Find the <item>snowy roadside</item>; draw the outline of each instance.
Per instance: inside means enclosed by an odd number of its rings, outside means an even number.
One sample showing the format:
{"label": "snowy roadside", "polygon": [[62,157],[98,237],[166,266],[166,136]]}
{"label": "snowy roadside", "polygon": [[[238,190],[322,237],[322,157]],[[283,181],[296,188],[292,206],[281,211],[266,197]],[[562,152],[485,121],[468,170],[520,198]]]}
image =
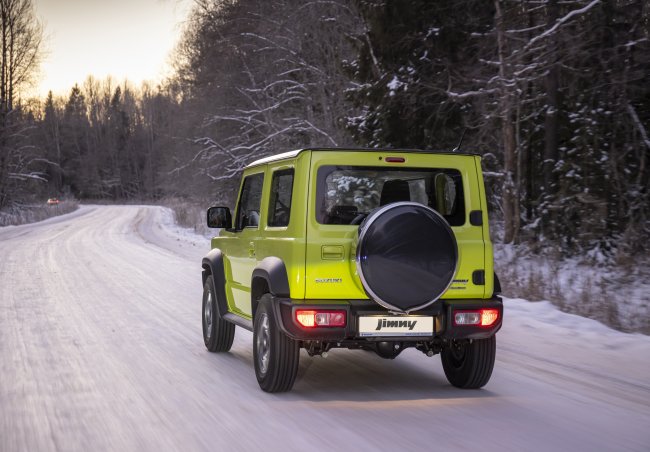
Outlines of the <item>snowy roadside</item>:
{"label": "snowy roadside", "polygon": [[524,246],[504,245],[495,245],[495,266],[501,282],[504,295],[525,298],[533,301],[542,300],[549,300],[562,311],[579,315],[597,320],[613,328],[623,331],[650,334],[650,270],[648,265],[619,265],[607,264],[603,257],[590,255],[588,264],[585,259],[577,258],[561,260],[533,254]]}
{"label": "snowy roadside", "polygon": [[69,201],[63,201],[54,205],[45,205],[41,204],[33,205],[26,205],[21,207],[6,209],[0,211],[0,227],[24,225],[42,221],[59,216],[68,214],[74,212],[80,207],[76,200]]}
{"label": "snowy roadside", "polygon": [[217,233],[215,229],[209,229],[205,228],[201,230],[201,233],[197,232],[197,227],[188,227],[180,225],[176,222],[174,211],[168,207],[161,207],[160,218],[161,223],[168,231],[182,239],[191,241],[192,243],[201,242],[209,239]]}
{"label": "snowy roadside", "polygon": [[171,208],[162,206],[144,206],[149,212],[144,211],[140,212],[136,221],[136,229],[138,234],[145,240],[195,262],[199,267],[202,258],[210,249],[210,238],[214,231],[206,229],[205,235],[198,234],[195,228],[180,226],[176,221],[174,212]]}
{"label": "snowy roadside", "polygon": [[647,379],[650,374],[650,361],[641,357],[650,355],[650,337],[639,333],[625,333],[611,328],[595,320],[561,311],[548,301],[532,302],[521,299],[504,298],[504,326],[498,334],[500,347],[504,344],[506,349],[524,357],[529,357],[565,365],[590,373],[597,368],[600,375],[609,375],[612,379],[625,378],[639,385],[647,386]]}

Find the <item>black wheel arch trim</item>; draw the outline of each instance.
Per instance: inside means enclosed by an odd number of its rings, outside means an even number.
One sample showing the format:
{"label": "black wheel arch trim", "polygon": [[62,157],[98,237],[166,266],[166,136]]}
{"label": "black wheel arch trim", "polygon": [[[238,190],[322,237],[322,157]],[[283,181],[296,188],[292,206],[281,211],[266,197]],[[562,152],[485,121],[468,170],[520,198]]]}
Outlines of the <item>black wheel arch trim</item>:
{"label": "black wheel arch trim", "polygon": [[202,266],[203,270],[202,275],[202,281],[204,286],[208,277],[212,277],[216,293],[218,314],[222,319],[228,312],[227,301],[225,290],[225,276],[223,260],[223,255],[219,249],[212,249],[202,260]]}
{"label": "black wheel arch trim", "polygon": [[283,260],[274,256],[270,256],[262,259],[253,271],[251,278],[251,300],[252,314],[254,318],[258,299],[266,293],[270,293],[273,297],[286,298],[290,296],[289,282],[285,264]]}

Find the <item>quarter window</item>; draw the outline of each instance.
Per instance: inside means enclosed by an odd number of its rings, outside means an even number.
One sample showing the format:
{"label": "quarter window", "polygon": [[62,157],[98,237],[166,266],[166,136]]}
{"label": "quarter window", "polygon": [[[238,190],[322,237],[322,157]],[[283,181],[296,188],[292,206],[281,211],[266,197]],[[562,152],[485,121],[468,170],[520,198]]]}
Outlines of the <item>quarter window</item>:
{"label": "quarter window", "polygon": [[272,180],[270,197],[269,210],[268,226],[273,227],[281,227],[288,226],[290,218],[293,182],[294,178],[294,169],[287,169],[274,172]]}
{"label": "quarter window", "polygon": [[244,179],[242,191],[236,217],[236,229],[241,230],[248,227],[253,227],[257,228],[259,226],[260,210],[263,182],[263,173],[259,173],[247,177]]}

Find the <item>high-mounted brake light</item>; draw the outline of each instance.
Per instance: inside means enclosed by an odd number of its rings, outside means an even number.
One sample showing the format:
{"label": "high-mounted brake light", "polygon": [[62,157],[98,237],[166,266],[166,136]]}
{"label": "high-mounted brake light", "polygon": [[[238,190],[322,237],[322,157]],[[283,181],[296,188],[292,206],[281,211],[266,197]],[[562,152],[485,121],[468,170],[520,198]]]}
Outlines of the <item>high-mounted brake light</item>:
{"label": "high-mounted brake light", "polygon": [[300,309],[295,311],[296,321],[302,326],[306,328],[323,327],[344,327],[346,324],[346,311],[342,310],[306,310]]}
{"label": "high-mounted brake light", "polygon": [[384,160],[389,163],[403,163],[405,162],[405,158],[403,157],[386,157]]}
{"label": "high-mounted brake light", "polygon": [[457,326],[468,326],[470,325],[488,327],[493,325],[498,320],[499,312],[497,309],[481,309],[477,310],[472,310],[454,311],[453,323]]}

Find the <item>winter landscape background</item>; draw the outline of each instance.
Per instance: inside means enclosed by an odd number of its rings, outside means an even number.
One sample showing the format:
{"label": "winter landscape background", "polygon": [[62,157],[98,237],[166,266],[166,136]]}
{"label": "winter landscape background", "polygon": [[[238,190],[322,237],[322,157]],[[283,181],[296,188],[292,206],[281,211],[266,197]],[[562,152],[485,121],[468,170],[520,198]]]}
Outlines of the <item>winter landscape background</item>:
{"label": "winter landscape background", "polygon": [[2,0],[2,65],[0,77],[0,224],[20,223],[50,215],[43,202],[52,195],[72,202],[56,208],[62,213],[75,207],[75,202],[154,202],[173,206],[181,224],[200,227],[205,207],[217,204],[233,205],[241,168],[260,157],[302,147],[333,146],[412,148],[451,150],[462,140],[461,151],[482,154],[499,272],[506,295],[549,300],[567,311],[589,316],[620,330],[650,333],[649,276],[650,203],[648,157],[650,149],[650,5],[644,0],[532,1],[322,0],[195,0],[170,58],[171,75],[161,82],[137,85],[125,80],[87,78],[70,87],[68,94],[29,99],[22,94],[37,75],[48,35],[29,0]]}
{"label": "winter landscape background", "polygon": [[[648,450],[650,414],[650,173],[650,3],[644,0],[141,0],[0,0],[0,450],[251,450],[262,445],[271,450],[329,450],[353,446],[359,450],[428,450],[432,444],[451,450]],[[214,204],[233,207],[242,169],[257,158],[303,147],[374,147],[452,150],[460,145],[459,151],[482,155],[496,267],[504,293],[504,327],[498,334],[497,361],[491,381],[482,391],[461,391],[446,385],[438,357],[429,359],[409,350],[393,361],[347,350],[335,350],[327,360],[302,356],[297,384],[291,394],[273,396],[259,392],[252,368],[251,334],[239,328],[231,353],[215,355],[205,352],[200,333],[200,259],[209,248],[204,209]],[[151,35],[144,23],[159,8],[172,2],[186,12],[162,78],[152,81],[99,76],[92,69],[62,91],[41,86],[55,53],[47,16],[38,15],[45,3],[67,12],[84,8],[96,17],[85,25],[68,19],[69,28],[106,28],[127,35],[120,18],[142,13],[141,39]],[[97,55],[92,50],[72,56],[81,63]],[[127,60],[128,44],[113,50]]]}

